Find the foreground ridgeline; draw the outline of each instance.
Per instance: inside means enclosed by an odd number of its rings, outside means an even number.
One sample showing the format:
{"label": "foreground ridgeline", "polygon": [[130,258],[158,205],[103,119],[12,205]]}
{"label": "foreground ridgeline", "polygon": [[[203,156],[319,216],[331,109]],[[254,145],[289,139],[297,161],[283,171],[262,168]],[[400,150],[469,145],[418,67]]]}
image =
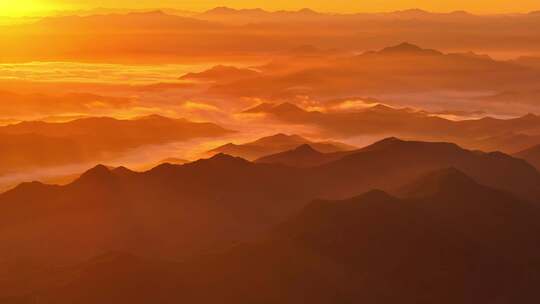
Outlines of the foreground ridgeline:
{"label": "foreground ridgeline", "polygon": [[268,156],[253,162],[223,154],[183,165],[164,164],[141,174],[122,167],[113,169],[100,165],[86,172],[77,180],[67,186],[53,186],[28,182],[0,196],[0,274],[1,303],[181,303],[509,303],[536,303],[540,269],[540,173],[524,161],[501,153],[487,153],[466,150],[450,143],[418,142],[389,138],[364,148],[345,152],[320,152],[305,144],[286,152]]}

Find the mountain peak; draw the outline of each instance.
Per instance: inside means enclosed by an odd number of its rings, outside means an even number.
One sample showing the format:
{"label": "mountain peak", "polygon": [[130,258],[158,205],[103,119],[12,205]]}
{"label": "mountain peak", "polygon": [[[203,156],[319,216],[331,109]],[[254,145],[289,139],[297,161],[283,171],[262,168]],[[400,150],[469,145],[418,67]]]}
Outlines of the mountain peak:
{"label": "mountain peak", "polygon": [[130,176],[135,174],[135,172],[123,166],[119,166],[121,167],[114,168],[112,171],[115,175],[120,176]]}
{"label": "mountain peak", "polygon": [[142,12],[130,12],[126,15],[135,16],[162,16],[169,15],[162,10],[156,9],[158,10],[154,10]]}
{"label": "mountain peak", "polygon": [[413,8],[411,9],[402,10],[398,11],[395,11],[394,14],[402,15],[407,16],[422,16],[430,14],[428,11],[417,8]]}
{"label": "mountain peak", "polygon": [[427,175],[427,178],[443,182],[458,182],[475,183],[472,178],[471,178],[464,173],[460,170],[454,167],[447,167],[449,168],[444,168],[433,172]]}
{"label": "mountain peak", "polygon": [[244,13],[261,14],[268,13],[268,12],[260,8],[246,9],[236,9],[224,6],[220,6],[209,10],[203,13],[203,15],[213,15],[211,14],[220,15],[231,15]]}
{"label": "mountain peak", "polygon": [[367,147],[380,147],[397,144],[406,142],[396,137],[388,137],[376,142],[369,146]]}
{"label": "mountain peak", "polygon": [[343,157],[345,154],[337,152],[335,153],[323,153],[316,149],[310,144],[302,144],[293,149],[278,153],[265,156],[260,158],[255,161],[257,163],[278,164],[291,167],[304,168],[313,167],[321,165]]}
{"label": "mountain peak", "polygon": [[170,118],[157,114],[149,114],[151,115],[140,116],[135,118],[135,120],[166,120],[170,119]]}
{"label": "mountain peak", "polygon": [[421,51],[422,49],[422,48],[418,46],[408,42],[403,42],[399,44],[394,46],[388,47],[382,50],[390,51],[394,50],[395,51]]}
{"label": "mountain peak", "polygon": [[308,141],[302,137],[298,135],[294,134],[289,135],[284,133],[277,133],[277,134],[261,138],[256,142],[273,141],[296,141],[300,142],[301,141],[303,142]]}
{"label": "mountain peak", "polygon": [[248,161],[244,159],[239,157],[235,157],[224,153],[219,153],[206,160],[202,160],[202,161],[206,161],[214,163],[243,163],[241,164],[249,163]]}
{"label": "mountain peak", "polygon": [[94,167],[88,170],[81,175],[77,180],[77,182],[97,182],[110,179],[114,176],[111,171],[107,166],[100,164],[99,164]]}
{"label": "mountain peak", "polygon": [[40,190],[44,189],[51,186],[42,183],[38,181],[33,181],[31,182],[24,182],[19,184],[14,188],[0,195],[4,195],[18,193],[33,193]]}
{"label": "mountain peak", "polygon": [[437,196],[442,193],[451,193],[453,194],[466,193],[469,188],[480,186],[472,178],[456,168],[452,167],[437,170],[427,174],[411,184],[403,188],[402,192],[404,196],[412,198]]}
{"label": "mountain peak", "polygon": [[438,51],[430,49],[424,49],[416,45],[412,44],[408,42],[403,42],[398,45],[387,47],[378,52],[379,54],[398,55],[442,55],[442,53]]}
{"label": "mountain peak", "polygon": [[242,113],[263,113],[270,112],[275,106],[275,104],[264,102],[257,105],[242,111]]}
{"label": "mountain peak", "polygon": [[307,144],[303,144],[294,149],[295,152],[302,153],[307,153],[311,154],[315,153],[317,154],[321,153],[319,152],[312,147],[311,145]]}
{"label": "mountain peak", "polygon": [[99,164],[94,167],[86,171],[83,175],[98,175],[111,173],[108,167],[102,164]]}
{"label": "mountain peak", "polygon": [[353,200],[370,201],[388,201],[395,200],[395,198],[386,192],[382,190],[378,189],[373,189],[359,196],[358,196]]}
{"label": "mountain peak", "polygon": [[285,102],[278,105],[273,108],[274,111],[287,112],[293,112],[301,111],[303,112],[304,110],[296,105],[289,102]]}
{"label": "mountain peak", "polygon": [[396,109],[386,105],[382,104],[379,103],[366,109],[366,110],[370,111],[387,113],[388,112],[392,112],[397,111]]}
{"label": "mountain peak", "polygon": [[318,13],[312,9],[308,8],[303,8],[299,10],[298,9],[297,13],[308,15],[318,15]]}
{"label": "mountain peak", "polygon": [[520,119],[524,119],[531,120],[537,119],[540,117],[533,113],[529,113],[521,117],[520,118]]}
{"label": "mountain peak", "polygon": [[287,113],[305,113],[306,111],[300,107],[292,103],[288,102],[283,102],[285,103],[278,104],[266,103],[262,103],[258,105],[251,108],[246,109],[241,113],[278,113],[282,114]]}
{"label": "mountain peak", "polygon": [[304,216],[321,218],[325,218],[334,214],[336,214],[336,211],[340,213],[344,212],[349,215],[353,215],[358,211],[357,207],[364,208],[362,207],[384,206],[390,203],[400,202],[400,200],[384,191],[376,189],[374,189],[355,197],[343,200],[336,201],[320,200],[315,200],[305,207],[300,216]]}
{"label": "mountain peak", "polygon": [[207,14],[230,14],[235,13],[238,11],[235,9],[224,6],[220,6],[211,9],[205,12]]}

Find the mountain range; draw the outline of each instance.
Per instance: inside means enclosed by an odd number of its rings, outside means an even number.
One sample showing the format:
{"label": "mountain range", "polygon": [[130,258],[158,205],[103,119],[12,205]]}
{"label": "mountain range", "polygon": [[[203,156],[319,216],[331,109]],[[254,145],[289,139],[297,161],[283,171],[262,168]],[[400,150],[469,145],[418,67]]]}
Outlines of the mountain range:
{"label": "mountain range", "polygon": [[314,142],[298,135],[289,135],[281,133],[257,139],[255,141],[242,144],[236,144],[230,143],[220,146],[209,151],[207,153],[211,155],[221,153],[244,158],[250,160],[254,160],[262,157],[292,149],[304,144],[310,145],[312,147],[316,150],[324,153],[355,150],[356,147],[342,143],[333,141]]}
{"label": "mountain range", "polygon": [[[54,186],[37,183],[25,183],[0,196],[0,237],[4,249],[1,260],[8,261],[12,258],[40,261],[45,265],[81,261],[108,251],[126,251],[134,254],[171,259],[179,259],[216,248],[225,248],[237,242],[252,239],[301,209],[311,199],[342,199],[373,189],[381,189],[397,193],[406,184],[432,171],[450,167],[457,168],[481,184],[508,192],[523,200],[534,202],[540,197],[540,173],[526,162],[501,153],[487,153],[465,150],[453,144],[445,143],[411,142],[389,138],[320,166],[301,168],[277,164],[253,163],[240,158],[219,154],[209,159],[181,165],[163,164],[147,172],[137,173],[122,167],[113,170],[98,165],[67,186]],[[175,238],[170,238],[170,231],[175,231]]]}
{"label": "mountain range", "polygon": [[368,105],[362,108],[343,111],[332,111],[306,110],[291,103],[272,104],[264,103],[244,111],[243,114],[265,114],[268,118],[282,122],[293,124],[315,126],[332,135],[347,136],[396,134],[401,137],[440,141],[449,141],[456,142],[471,148],[490,151],[499,150],[510,153],[514,153],[537,144],[540,133],[540,119],[537,115],[531,114],[516,118],[507,119],[488,117],[478,119],[450,120],[428,112],[406,108],[397,108],[380,104]]}
{"label": "mountain range", "polygon": [[16,93],[8,91],[0,91],[0,98],[3,100],[9,100],[9,102],[4,103],[0,109],[0,116],[12,118],[27,118],[30,112],[33,118],[38,118],[63,114],[68,113],[84,113],[88,115],[101,111],[126,109],[133,105],[135,102],[132,98],[105,96],[95,94],[85,93],[50,94],[40,93]]}
{"label": "mountain range", "polygon": [[24,169],[40,167],[54,166],[87,161],[110,159],[130,149],[148,145],[153,145],[204,137],[218,137],[232,132],[215,124],[193,122],[183,119],[175,119],[154,115],[128,120],[122,120],[105,117],[96,117],[76,119],[68,122],[52,123],[41,121],[27,121],[0,127],[0,140],[2,144],[0,166],[0,175]]}
{"label": "mountain range", "polygon": [[514,154],[515,157],[524,159],[525,160],[534,166],[539,170],[540,170],[540,145],[536,145],[534,146]]}
{"label": "mountain range", "polygon": [[[309,10],[269,12],[257,9],[249,10],[236,10],[228,8],[217,8],[200,14],[178,14],[169,11],[97,12],[93,14],[49,17],[26,24],[4,26],[0,40],[8,48],[3,52],[7,61],[34,60],[104,60],[109,57],[121,60],[121,55],[128,55],[124,60],[147,59],[163,62],[204,58],[208,60],[219,56],[223,58],[251,58],[255,55],[274,53],[304,45],[317,45],[325,49],[367,50],[398,42],[404,39],[436,48],[466,51],[474,49],[490,52],[530,53],[539,50],[534,40],[540,20],[537,14],[493,15],[477,15],[465,12],[435,13],[419,10],[411,10],[374,14],[330,14]],[[74,37],[88,49],[73,52],[78,44],[67,41],[63,44],[44,46],[40,44],[54,37],[67,35]],[[107,41],[107,35],[117,34],[115,41]],[[154,37],[152,44],[145,43],[147,37]],[[501,33],[505,33],[505,46],[500,38]],[[307,29],[313,29],[319,35],[311,35]],[[27,43],[33,38],[39,44],[33,45]],[[13,37],[12,33],[17,33],[17,39]],[[440,31],[446,34],[441,38]]]}
{"label": "mountain range", "polygon": [[[268,100],[276,100],[293,97],[300,94],[312,96],[323,99],[352,96],[370,96],[377,97],[390,91],[394,94],[408,94],[419,92],[455,91],[476,93],[478,92],[523,91],[535,89],[534,83],[540,78],[540,70],[512,62],[492,59],[491,57],[468,52],[460,53],[446,53],[433,49],[424,48],[407,42],[373,51],[367,51],[360,54],[346,55],[315,55],[313,59],[319,63],[307,62],[299,67],[298,60],[302,63],[302,57],[292,53],[290,57],[282,57],[276,62],[258,67],[265,72],[255,77],[239,80],[236,84],[218,85],[212,91],[236,96],[263,97]],[[278,65],[282,70],[284,65],[294,68],[287,73],[272,73],[272,67]]]}
{"label": "mountain range", "polygon": [[160,302],[221,303],[349,303],[353,302],[372,303],[390,302],[411,303],[472,303],[497,301],[501,303],[536,303],[539,242],[538,206],[520,200],[508,193],[481,185],[457,169],[447,168],[429,172],[418,179],[410,181],[398,197],[379,190],[373,190],[351,198],[337,201],[317,200],[307,204],[267,233],[250,242],[236,245],[228,249],[178,261],[169,261],[119,252],[106,253],[72,266],[31,272],[32,276],[9,282],[10,292],[4,294],[3,303],[33,303],[37,298],[42,303],[99,303],[113,300],[134,303]]}
{"label": "mountain range", "polygon": [[294,149],[265,156],[255,160],[256,163],[279,164],[294,167],[314,167],[328,163],[342,158],[347,155],[356,153],[357,150],[342,151],[330,153],[324,153],[317,150],[309,144],[304,144]]}
{"label": "mountain range", "polygon": [[[540,266],[540,89],[540,12],[509,14],[480,14],[464,11],[434,13],[419,9],[374,13],[326,13],[307,8],[291,11],[219,7],[198,13],[171,8],[144,10],[147,1],[122,1],[140,9],[104,8],[50,13],[45,17],[0,17],[0,304],[175,304],[179,303],[270,304],[390,304],[535,304],[539,302]],[[46,10],[45,0],[21,0],[7,5],[7,14]],[[190,7],[208,5],[194,0]],[[293,6],[277,2],[265,6]]]}

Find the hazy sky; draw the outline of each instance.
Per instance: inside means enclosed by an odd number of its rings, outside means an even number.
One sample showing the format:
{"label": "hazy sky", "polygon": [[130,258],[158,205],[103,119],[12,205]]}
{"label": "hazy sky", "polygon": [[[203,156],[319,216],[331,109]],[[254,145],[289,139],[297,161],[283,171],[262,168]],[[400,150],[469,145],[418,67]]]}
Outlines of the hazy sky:
{"label": "hazy sky", "polygon": [[480,13],[491,13],[526,12],[534,10],[540,10],[540,0],[516,0],[512,1],[504,0],[390,0],[369,1],[349,0],[275,0],[271,1],[265,0],[223,0],[219,1],[213,0],[0,0],[0,15],[11,15],[38,14],[48,11],[59,10],[86,9],[98,7],[117,8],[152,8],[165,7],[199,11],[218,6],[228,6],[238,8],[252,8],[259,7],[271,10],[286,9],[296,9],[307,7],[322,11],[345,12],[359,12],[386,11],[413,8],[420,8],[433,11],[441,11],[464,10]]}

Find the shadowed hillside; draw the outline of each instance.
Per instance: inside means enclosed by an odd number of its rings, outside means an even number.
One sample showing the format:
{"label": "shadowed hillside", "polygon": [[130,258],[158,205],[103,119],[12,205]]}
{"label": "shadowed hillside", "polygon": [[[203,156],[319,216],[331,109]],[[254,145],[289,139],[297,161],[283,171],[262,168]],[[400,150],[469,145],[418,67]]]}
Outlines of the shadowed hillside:
{"label": "shadowed hillside", "polygon": [[[238,241],[251,240],[303,207],[308,201],[318,198],[339,199],[376,188],[397,192],[405,185],[431,171],[451,167],[461,170],[481,184],[504,190],[526,200],[538,201],[540,180],[539,172],[525,162],[500,153],[486,153],[469,151],[448,143],[409,142],[390,138],[323,165],[309,168],[298,168],[274,164],[252,163],[243,159],[220,154],[208,159],[182,165],[164,164],[144,173],[136,173],[123,168],[111,170],[104,166],[98,166],[85,173],[77,181],[65,186],[49,186],[38,183],[26,183],[0,196],[0,237],[5,250],[1,257],[7,261],[16,257],[42,261],[47,265],[70,261],[80,261],[107,251],[121,251],[170,259],[178,259],[208,250],[227,247]],[[170,238],[170,231],[175,231],[175,238]]]}
{"label": "shadowed hillside", "polygon": [[535,303],[536,287],[540,279],[538,275],[539,231],[537,207],[521,201],[509,194],[480,185],[456,169],[445,169],[428,175],[409,186],[411,196],[400,199],[377,189],[344,201],[314,201],[275,229],[271,234],[253,243],[236,246],[222,253],[191,259],[182,263],[172,263],[116,253],[106,255],[61,272],[50,272],[55,281],[46,283],[30,297],[17,297],[25,304],[37,297],[44,303],[94,303],[107,301],[113,298],[134,303],[144,303],[158,299],[163,303],[186,301],[193,303],[208,303],[218,301],[222,303],[296,303],[303,301],[314,303],[374,303],[389,302],[412,303],[477,303],[481,301],[497,301],[501,303]]}

